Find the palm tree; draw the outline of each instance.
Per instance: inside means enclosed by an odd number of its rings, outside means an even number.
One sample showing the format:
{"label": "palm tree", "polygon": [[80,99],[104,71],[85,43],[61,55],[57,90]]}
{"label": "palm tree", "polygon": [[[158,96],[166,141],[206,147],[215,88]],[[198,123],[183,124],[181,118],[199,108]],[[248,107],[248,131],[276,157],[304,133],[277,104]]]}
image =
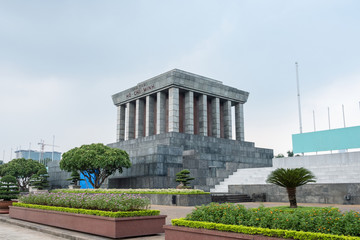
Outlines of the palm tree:
{"label": "palm tree", "polygon": [[270,173],[265,182],[270,183],[286,188],[287,191],[290,204],[290,208],[297,208],[296,195],[296,187],[304,185],[311,182],[316,182],[315,177],[312,173],[312,172],[307,169],[303,168],[296,168],[290,169],[278,168]]}

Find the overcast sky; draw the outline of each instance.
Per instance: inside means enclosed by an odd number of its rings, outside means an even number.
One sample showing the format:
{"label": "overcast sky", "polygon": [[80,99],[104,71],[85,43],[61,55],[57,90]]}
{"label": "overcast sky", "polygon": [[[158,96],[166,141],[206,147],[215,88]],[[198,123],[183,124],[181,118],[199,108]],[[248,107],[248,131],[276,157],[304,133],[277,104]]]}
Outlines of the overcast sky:
{"label": "overcast sky", "polygon": [[[297,103],[295,62],[299,62],[299,71],[303,127],[304,132],[314,131],[313,116],[314,109],[317,130],[328,129],[328,107],[330,108],[331,128],[343,128],[342,104],[344,103],[346,126],[360,125],[360,1],[341,0],[295,1],[282,0],[194,1],[149,0],[139,1],[36,1],[0,0],[0,159],[10,160],[11,150],[31,148],[38,151],[40,139],[51,145],[55,134],[55,150],[63,152],[75,147],[96,142],[111,143],[116,141],[116,108],[112,102],[111,95],[131,87],[142,81],[175,68],[219,80],[228,85],[251,93],[245,107],[245,140],[255,142],[255,146],[274,149],[275,155],[292,149],[291,135],[299,132],[299,123]],[[52,151],[48,145],[45,150]]]}

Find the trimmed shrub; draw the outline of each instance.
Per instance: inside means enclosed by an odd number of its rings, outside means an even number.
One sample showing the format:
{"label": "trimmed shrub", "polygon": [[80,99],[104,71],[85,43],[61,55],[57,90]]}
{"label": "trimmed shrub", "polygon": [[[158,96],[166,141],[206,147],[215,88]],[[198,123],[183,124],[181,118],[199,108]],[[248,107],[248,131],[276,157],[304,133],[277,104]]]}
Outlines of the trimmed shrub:
{"label": "trimmed shrub", "polygon": [[85,209],[73,208],[59,207],[40,205],[31,204],[19,203],[13,203],[13,206],[38,209],[54,211],[73,213],[79,214],[83,214],[100,216],[117,218],[122,217],[126,217],[147,216],[155,216],[160,214],[160,210],[151,210],[129,211],[125,211],[113,212],[109,211],[93,210]]}
{"label": "trimmed shrub", "polygon": [[13,199],[17,199],[19,192],[16,183],[17,182],[15,177],[10,175],[6,175],[0,179],[0,199],[2,199],[5,201],[10,201]]}
{"label": "trimmed shrub", "polygon": [[218,223],[192,221],[181,218],[179,219],[172,219],[172,225],[177,226],[181,226],[193,228],[203,228],[205,229],[222,231],[240,233],[254,235],[262,235],[270,237],[276,237],[288,239],[311,240],[360,240],[360,237],[343,236],[321,233],[316,233],[300,231],[288,230],[274,229],[254,227],[241,226],[237,225],[229,225]]}
{"label": "trimmed shrub", "polygon": [[198,207],[190,214],[186,218],[186,220],[197,221],[246,226],[275,229],[279,229],[310,232],[352,236],[360,236],[360,213],[352,211],[344,213],[340,212],[337,208],[301,208],[297,209],[269,208],[261,207],[253,209],[246,209],[245,206],[226,203],[227,204],[221,204],[211,203],[209,205]]}

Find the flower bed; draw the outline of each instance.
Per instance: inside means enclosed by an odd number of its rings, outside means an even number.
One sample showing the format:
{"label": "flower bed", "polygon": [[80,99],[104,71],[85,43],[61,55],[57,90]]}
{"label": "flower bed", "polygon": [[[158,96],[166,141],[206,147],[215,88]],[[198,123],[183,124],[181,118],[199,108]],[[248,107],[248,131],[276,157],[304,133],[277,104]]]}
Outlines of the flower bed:
{"label": "flower bed", "polygon": [[194,189],[76,189],[54,189],[56,190],[52,190],[52,192],[56,192],[77,193],[110,193],[117,194],[121,193],[134,194],[158,194],[183,195],[200,194],[204,194],[208,195],[211,193],[207,192],[202,191],[204,190]]}
{"label": "flower bed", "polygon": [[246,209],[243,205],[225,204],[215,204],[213,203],[209,205],[198,207],[184,219],[173,220],[173,225],[186,227],[211,229],[249,234],[257,234],[274,237],[301,239],[360,239],[360,217],[358,212],[353,212],[341,213],[337,208],[306,208],[302,209],[268,208],[261,207],[254,209]]}
{"label": "flower bed", "polygon": [[76,194],[66,193],[43,193],[39,194],[30,194],[20,198],[21,203],[16,203],[10,209],[10,217],[42,224],[104,236],[113,238],[139,236],[161,233],[164,231],[162,227],[165,223],[166,216],[158,214],[161,212],[157,210],[148,210],[149,206],[149,200],[138,195],[122,194],[92,194],[80,193]]}
{"label": "flower bed", "polygon": [[100,216],[109,217],[119,218],[119,217],[152,216],[156,216],[160,214],[160,210],[150,210],[128,211],[122,211],[116,212],[108,211],[94,210],[84,209],[74,208],[58,207],[42,205],[30,204],[21,203],[15,202],[13,206],[38,209],[55,211],[72,213],[83,214]]}
{"label": "flower bed", "polygon": [[322,240],[326,240],[330,239],[335,240],[359,240],[359,237],[343,236],[321,233],[316,233],[290,230],[274,229],[250,227],[235,225],[220,224],[207,222],[190,221],[183,219],[173,219],[172,222],[173,226],[164,226],[166,239],[175,239],[179,240],[184,239],[191,239],[195,240],[202,239],[211,240],[216,239],[220,240],[227,239],[251,239],[255,240],[284,239],[297,239],[306,240],[311,239]]}
{"label": "flower bed", "polygon": [[139,196],[141,195],[127,194],[126,193],[120,194],[110,194],[98,193],[94,194],[80,193],[68,193],[59,192],[55,193],[35,193],[20,197],[19,201],[24,203],[33,204],[55,206],[75,208],[92,209],[110,211],[129,211],[133,210],[146,209],[149,207],[150,203],[149,199]]}

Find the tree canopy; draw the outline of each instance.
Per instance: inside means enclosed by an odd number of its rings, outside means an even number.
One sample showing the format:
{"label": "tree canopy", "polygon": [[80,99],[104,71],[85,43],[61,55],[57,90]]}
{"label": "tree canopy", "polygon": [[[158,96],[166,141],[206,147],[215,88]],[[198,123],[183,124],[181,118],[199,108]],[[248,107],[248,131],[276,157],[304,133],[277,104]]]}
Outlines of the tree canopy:
{"label": "tree canopy", "polygon": [[0,176],[10,175],[13,176],[17,179],[17,184],[18,186],[21,191],[25,191],[27,189],[32,175],[37,173],[39,170],[44,169],[46,170],[45,166],[37,161],[31,159],[19,158],[18,159],[14,159],[9,162],[4,164],[0,166]]}
{"label": "tree canopy", "polygon": [[128,153],[126,151],[114,148],[111,148],[100,143],[96,143],[98,144],[83,145],[80,147],[73,148],[62,155],[62,159],[60,162],[60,168],[69,172],[76,171],[80,171],[84,177],[88,179],[90,184],[95,188],[99,188],[108,177],[113,174],[118,170],[120,174],[123,172],[123,168],[129,168],[131,164]]}

